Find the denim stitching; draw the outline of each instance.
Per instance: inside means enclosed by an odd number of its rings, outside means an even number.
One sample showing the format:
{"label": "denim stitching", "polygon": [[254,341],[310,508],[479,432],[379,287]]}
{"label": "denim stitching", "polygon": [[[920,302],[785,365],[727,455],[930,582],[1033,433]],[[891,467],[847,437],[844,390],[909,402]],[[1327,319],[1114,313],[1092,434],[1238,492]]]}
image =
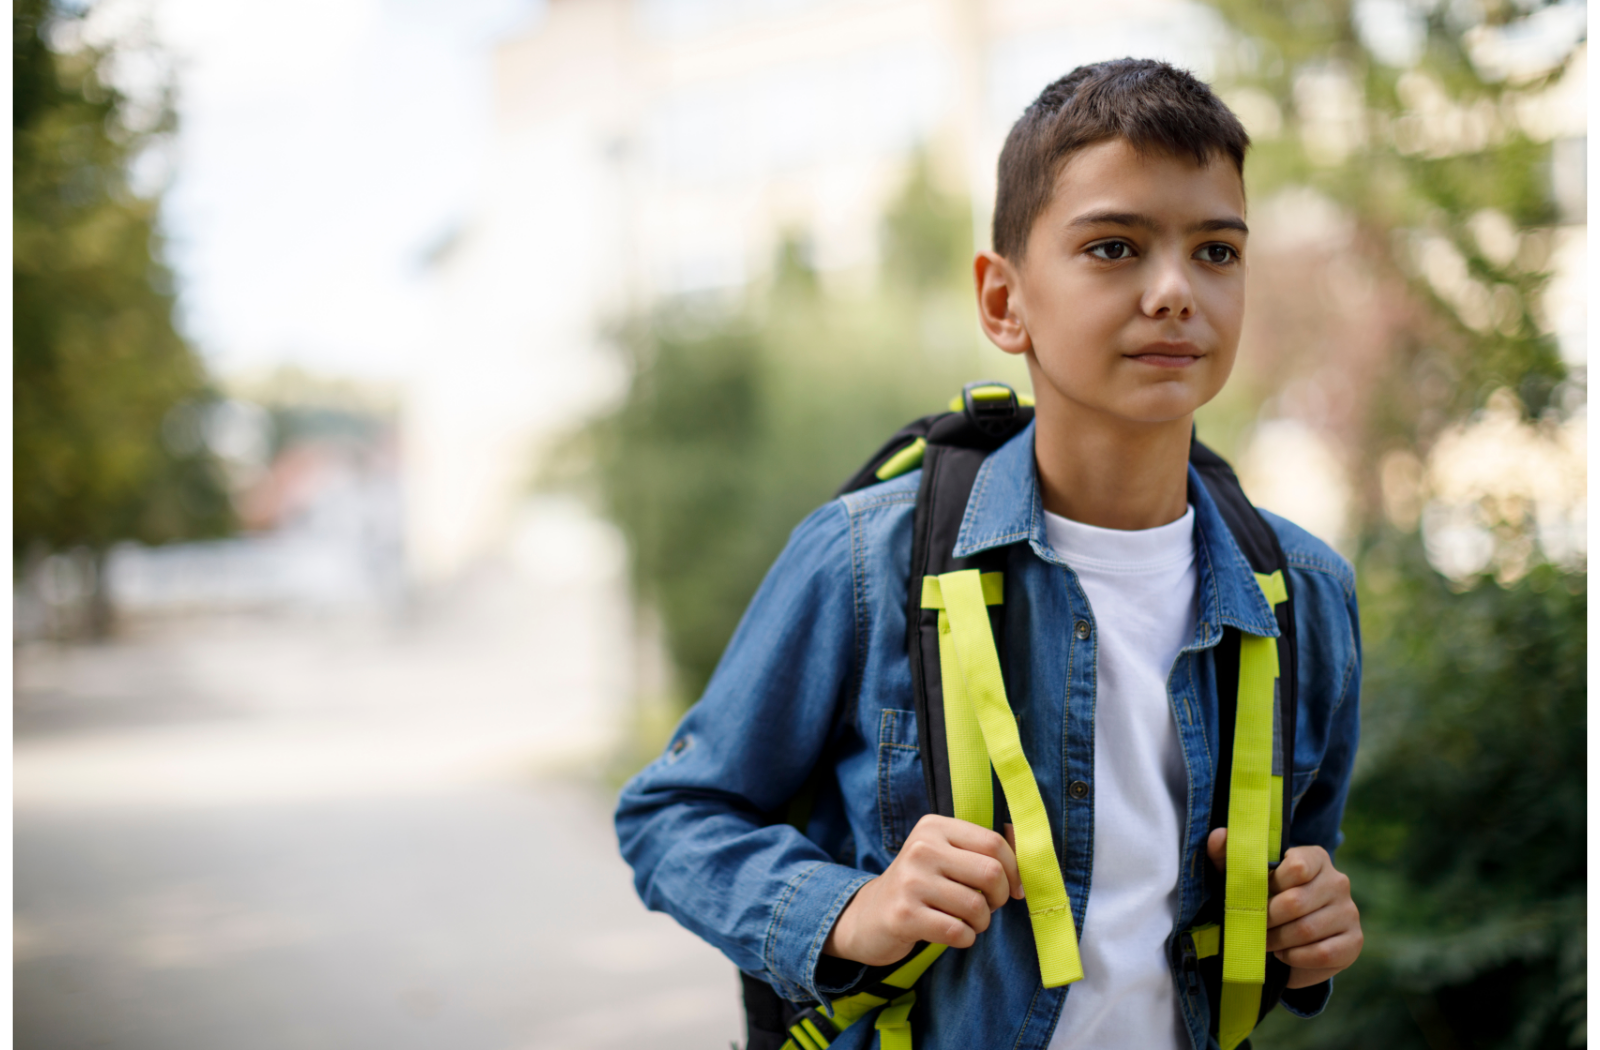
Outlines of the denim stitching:
{"label": "denim stitching", "polygon": [[865,567],[865,529],[861,527],[858,516],[852,512],[849,516],[851,536],[852,599],[854,604],[855,662],[850,675],[850,685],[846,692],[848,699],[841,721],[847,723],[855,718],[860,705],[861,694],[864,689],[865,669],[868,657],[868,640],[870,633],[868,600],[865,591],[867,585]]}
{"label": "denim stitching", "polygon": [[969,534],[969,529],[973,527],[974,517],[974,508],[980,504],[984,485],[986,481],[988,463],[986,459],[981,465],[968,501],[964,508],[961,523],[958,530],[955,548],[952,553],[956,557],[968,556],[973,545],[973,539]]}
{"label": "denim stitching", "polygon": [[903,846],[907,837],[907,822],[898,792],[893,787],[889,760],[894,752],[903,751],[916,755],[919,749],[908,745],[879,742],[879,789],[880,823],[884,848],[891,853],[898,853]]}
{"label": "denim stitching", "polygon": [[[1076,646],[1069,641],[1063,707],[1063,718],[1061,728],[1061,768],[1063,773],[1062,800],[1063,825],[1062,830],[1062,856],[1064,860],[1067,843],[1067,837],[1070,820],[1066,790],[1066,783],[1070,778],[1068,774],[1070,757],[1068,750],[1071,736],[1070,726]],[[1057,571],[1063,578],[1062,583],[1067,592],[1069,617],[1071,612],[1071,597],[1070,582],[1065,567],[1058,567]]]}
{"label": "denim stitching", "polygon": [[[1091,637],[1089,643],[1091,663],[1087,672],[1091,677],[1091,687],[1088,691],[1094,700],[1089,711],[1089,724],[1086,736],[1091,752],[1089,775],[1093,779],[1095,734],[1098,711],[1098,647],[1099,633],[1093,621],[1093,614],[1091,606],[1085,613],[1091,623]],[[1092,878],[1095,849],[1094,837],[1092,833],[1088,837],[1088,845],[1084,868],[1083,891],[1074,910],[1074,925],[1078,925],[1078,912],[1080,909],[1086,922],[1086,901],[1092,890]],[[1094,813],[1098,784],[1085,801],[1089,810],[1090,827],[1093,827]],[[1063,846],[1061,863],[1065,864],[1066,835],[1066,819],[1067,807],[1063,805]],[[1068,776],[1063,776],[1063,790],[1067,788]]]}
{"label": "denim stitching", "polygon": [[[1197,664],[1201,656],[1192,649],[1179,654],[1184,661],[1184,701],[1190,724],[1200,737],[1207,761],[1206,771],[1214,792],[1216,775],[1215,766],[1215,753],[1211,745],[1204,720],[1195,720],[1190,697],[1198,694],[1198,677]],[[1188,781],[1188,808],[1185,826],[1187,847],[1190,851],[1189,866],[1192,874],[1202,852],[1203,834],[1200,843],[1193,842],[1191,828],[1200,794],[1189,759],[1188,749],[1184,748],[1183,753]],[[1191,915],[1201,902],[1195,899],[1195,894],[1203,889],[1196,883],[1191,894],[1190,884],[1193,879],[1184,879],[1183,914]],[[1208,630],[1203,630],[1203,637],[1208,637]]]}
{"label": "denim stitching", "polygon": [[[1196,799],[1195,780],[1189,754],[1190,749],[1180,745],[1180,755],[1184,763],[1186,788],[1185,796],[1186,808],[1184,823],[1184,851],[1191,849],[1189,830],[1192,826]],[[1187,911],[1189,895],[1187,888],[1187,880],[1179,878],[1180,885],[1183,889],[1180,911]],[[1182,695],[1189,725],[1193,727],[1193,713],[1188,701],[1187,688],[1183,688]],[[1180,683],[1189,677],[1186,669],[1179,672]],[[1171,705],[1171,687],[1169,682],[1168,690],[1169,706]],[[1183,662],[1188,654],[1180,654],[1179,661]],[[1182,859],[1180,854],[1180,872],[1182,865]],[[1184,735],[1180,732],[1180,738]]]}
{"label": "denim stitching", "polygon": [[801,886],[825,866],[824,862],[818,862],[797,874],[786,886],[775,908],[763,949],[763,955],[767,968],[786,989],[804,992],[804,989],[797,989],[777,973],[773,952],[775,939],[789,906]]}
{"label": "denim stitching", "polygon": [[[1331,577],[1340,584],[1347,602],[1353,598],[1353,574],[1349,584],[1345,584],[1345,572],[1340,569],[1313,555],[1298,553],[1285,559],[1292,565],[1304,571],[1315,571]],[[1332,709],[1336,713],[1347,699],[1358,658],[1354,630],[1347,626],[1346,647],[1350,655],[1342,672],[1340,690]]]}
{"label": "denim stitching", "polygon": [[838,498],[838,502],[855,511],[874,509],[879,507],[916,502],[917,494],[914,490],[884,493],[850,493]]}
{"label": "denim stitching", "polygon": [[871,876],[863,872],[858,874],[835,899],[819,927],[819,934],[814,940],[807,956],[806,972],[811,975],[805,988],[801,989],[803,994],[820,1002],[827,1002],[831,1012],[831,1002],[825,998],[815,986],[815,973],[819,957],[826,942],[826,931],[831,931],[838,917],[861,887],[871,880]]}
{"label": "denim stitching", "polygon": [[[1248,633],[1256,633],[1235,617],[1223,611],[1213,557],[1201,531],[1196,529],[1197,541],[1197,550],[1205,560],[1209,571],[1218,619]],[[1276,632],[1278,627],[1264,596],[1258,592],[1244,601],[1255,606],[1256,613],[1266,608],[1268,615],[1255,626],[1260,627],[1264,626]],[[1234,567],[1253,579],[1254,570],[1235,543],[1230,550]]]}
{"label": "denim stitching", "polygon": [[[1207,732],[1207,725],[1203,719],[1197,723],[1202,742],[1205,746],[1207,755],[1211,758],[1210,773],[1213,785],[1216,779],[1215,758],[1216,752]],[[1196,653],[1190,653],[1191,662],[1189,669],[1191,690],[1198,690],[1198,675],[1196,664],[1200,655]],[[1207,650],[1207,658],[1214,662],[1215,654],[1213,650]]]}
{"label": "denim stitching", "polygon": [[1197,567],[1199,578],[1209,585],[1210,595],[1208,615],[1201,620],[1204,628],[1203,642],[1208,639],[1212,620],[1222,621],[1222,605],[1215,567],[1208,542],[1200,530],[1196,530],[1196,546],[1197,560],[1202,563]]}
{"label": "denim stitching", "polygon": [[1349,693],[1357,661],[1357,653],[1353,629],[1348,629],[1347,642],[1350,655],[1343,673],[1339,697],[1332,709],[1335,713],[1342,707]]}
{"label": "denim stitching", "polygon": [[1317,571],[1334,578],[1341,588],[1347,601],[1353,596],[1354,586],[1354,572],[1342,559],[1336,563],[1316,555],[1298,551],[1292,554],[1286,553],[1286,561],[1290,566],[1309,571]]}
{"label": "denim stitching", "polygon": [[894,493],[880,494],[860,500],[847,500],[859,510],[868,510],[903,504],[915,504],[917,496],[913,491],[903,493]]}
{"label": "denim stitching", "polygon": [[919,748],[898,742],[901,713],[892,707],[884,707],[882,719],[878,720],[878,831],[882,832],[884,849],[891,853],[899,853],[899,848],[906,844],[906,817],[899,801],[899,792],[894,790],[890,775],[890,758],[894,751],[908,751],[918,755]]}
{"label": "denim stitching", "polygon": [[1016,1039],[1013,1045],[1014,1050],[1022,1046],[1040,997],[1045,991],[1042,984],[1035,989]]}
{"label": "denim stitching", "polygon": [[958,540],[954,555],[958,557],[965,557],[985,549],[1031,538],[1031,532],[1004,532],[985,537],[967,537],[969,527],[974,527],[977,510],[983,503],[989,481],[994,474],[991,457],[984,460],[975,479],[974,488],[963,514],[963,520],[958,532]]}
{"label": "denim stitching", "polygon": [[963,517],[958,532],[958,548],[964,545],[960,541],[974,523],[977,509],[982,506],[991,470],[991,460],[986,457],[980,465],[973,489],[963,510]]}

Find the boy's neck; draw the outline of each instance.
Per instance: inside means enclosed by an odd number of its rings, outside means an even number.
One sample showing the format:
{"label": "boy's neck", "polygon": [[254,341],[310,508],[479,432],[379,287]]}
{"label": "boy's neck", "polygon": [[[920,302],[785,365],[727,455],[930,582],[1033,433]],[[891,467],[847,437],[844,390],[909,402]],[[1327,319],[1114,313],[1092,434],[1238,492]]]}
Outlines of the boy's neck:
{"label": "boy's neck", "polygon": [[1108,529],[1135,530],[1154,528],[1180,519],[1187,510],[1187,471],[1193,416],[1156,424],[1135,424],[1107,418],[1058,403],[1036,417],[1035,455],[1044,509],[1079,523]]}

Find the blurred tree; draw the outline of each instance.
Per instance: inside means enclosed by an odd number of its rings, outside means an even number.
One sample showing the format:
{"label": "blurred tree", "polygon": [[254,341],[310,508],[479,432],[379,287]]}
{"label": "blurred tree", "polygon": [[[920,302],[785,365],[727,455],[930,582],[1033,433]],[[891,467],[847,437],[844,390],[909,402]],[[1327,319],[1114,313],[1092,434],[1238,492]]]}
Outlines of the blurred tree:
{"label": "blurred tree", "polygon": [[[1249,169],[1253,202],[1291,186],[1309,186],[1338,204],[1356,230],[1326,267],[1373,275],[1388,288],[1371,309],[1384,315],[1369,360],[1342,367],[1355,392],[1338,436],[1356,479],[1359,577],[1366,653],[1363,748],[1347,812],[1340,866],[1350,871],[1368,939],[1363,958],[1343,976],[1324,1016],[1310,1025],[1276,1012],[1252,1041],[1257,1047],[1524,1048],[1585,1045],[1584,748],[1585,570],[1546,564],[1502,574],[1446,581],[1424,558],[1415,519],[1397,524],[1383,512],[1382,456],[1399,449],[1423,462],[1440,434],[1469,420],[1496,396],[1547,428],[1583,400],[1582,375],[1570,375],[1539,315],[1552,225],[1563,219],[1552,186],[1552,149],[1539,109],[1582,42],[1582,26],[1548,4],[1218,0],[1216,5],[1238,31],[1225,90],[1258,133]],[[1493,65],[1494,42],[1506,34],[1550,34],[1545,65],[1510,73]],[[1285,345],[1280,381],[1297,367],[1327,367]],[[1494,526],[1531,531],[1532,516],[1514,508]]]}
{"label": "blurred tree", "polygon": [[884,272],[891,282],[920,295],[952,290],[965,297],[971,280],[972,246],[971,207],[966,200],[939,190],[928,153],[922,149],[912,155],[909,175],[899,197],[889,206],[884,219]]}
{"label": "blurred tree", "polygon": [[[1537,111],[1583,36],[1552,40],[1554,61],[1516,77],[1481,73],[1471,54],[1515,17],[1512,33],[1536,31],[1529,9],[1564,6],[1545,2],[1426,3],[1421,0],[1309,4],[1282,0],[1218,0],[1216,5],[1238,30],[1238,44],[1228,62],[1229,96],[1259,127],[1247,171],[1254,201],[1288,186],[1308,186],[1338,203],[1357,226],[1346,253],[1378,279],[1410,288],[1410,306],[1385,335],[1382,362],[1358,376],[1357,417],[1340,437],[1353,447],[1351,461],[1375,466],[1385,447],[1426,447],[1441,429],[1479,408],[1500,388],[1514,391],[1530,419],[1540,417],[1568,375],[1554,337],[1540,326],[1539,295],[1548,278],[1548,227],[1562,218],[1551,184],[1552,147]],[[1377,472],[1371,470],[1358,491],[1363,515],[1377,517]]]}
{"label": "blurred tree", "polygon": [[[911,164],[904,190],[889,209],[882,272],[871,296],[831,287],[811,269],[803,241],[790,237],[779,247],[771,282],[731,308],[673,304],[626,328],[617,341],[635,377],[622,404],[579,438],[597,468],[601,504],[629,539],[635,591],[661,618],[682,702],[698,697],[752,594],[795,524],[824,501],[900,424],[940,407],[961,384],[982,372],[1011,375],[997,353],[980,367],[971,295],[957,278],[970,259],[970,217],[963,202],[937,191],[920,156]],[[874,275],[857,273],[848,282],[872,284]]]}
{"label": "blurred tree", "polygon": [[[163,423],[176,407],[207,396],[207,379],[195,355],[174,328],[172,276],[161,260],[156,200],[134,192],[129,169],[144,149],[173,128],[169,108],[141,113],[102,76],[108,53],[87,46],[60,53],[50,46],[51,35],[73,19],[45,0],[13,0],[14,446],[14,572],[44,552],[86,547],[100,555],[116,540],[155,542],[224,532],[232,521],[225,486],[202,441],[162,441]],[[103,588],[95,584],[91,627],[98,632],[109,627]]]}

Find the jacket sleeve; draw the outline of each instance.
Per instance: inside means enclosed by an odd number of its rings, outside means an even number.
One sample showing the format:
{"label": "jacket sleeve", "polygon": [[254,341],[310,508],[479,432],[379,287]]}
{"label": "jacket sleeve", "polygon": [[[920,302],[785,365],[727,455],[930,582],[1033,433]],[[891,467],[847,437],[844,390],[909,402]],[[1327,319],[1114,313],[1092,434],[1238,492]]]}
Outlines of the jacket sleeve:
{"label": "jacket sleeve", "polygon": [[1347,581],[1326,570],[1301,568],[1298,574],[1296,625],[1299,658],[1297,664],[1299,705],[1295,749],[1296,797],[1291,824],[1291,842],[1299,845],[1320,844],[1333,857],[1344,839],[1340,829],[1359,737],[1360,713],[1361,649],[1359,620],[1352,573]]}
{"label": "jacket sleeve", "polygon": [[[1344,837],[1340,829],[1359,737],[1362,658],[1359,621],[1353,572],[1342,559],[1324,565],[1325,557],[1303,556],[1289,559],[1296,573],[1299,710],[1296,731],[1297,800],[1293,813],[1290,838],[1295,845],[1321,844],[1333,858]],[[1332,980],[1284,993],[1282,1003],[1289,1012],[1305,1018],[1321,1013],[1331,995]],[[1298,781],[1303,777],[1310,781],[1303,789]]]}
{"label": "jacket sleeve", "polygon": [[871,875],[837,863],[793,827],[767,818],[797,794],[826,750],[834,722],[854,678],[857,641],[850,517],[838,501],[824,506],[799,525],[750,604],[703,695],[678,726],[663,754],[622,788],[615,819],[622,855],[633,868],[636,888],[647,908],[663,911],[726,954],[741,969],[764,979],[791,1000],[822,999],[814,980],[822,945],[843,907]]}

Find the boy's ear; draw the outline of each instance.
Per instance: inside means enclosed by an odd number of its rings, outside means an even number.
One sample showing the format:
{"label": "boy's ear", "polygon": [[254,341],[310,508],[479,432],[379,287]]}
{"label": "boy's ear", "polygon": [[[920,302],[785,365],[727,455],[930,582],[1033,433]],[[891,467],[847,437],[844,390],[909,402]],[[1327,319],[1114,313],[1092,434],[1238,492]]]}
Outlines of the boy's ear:
{"label": "boy's ear", "polygon": [[974,273],[977,292],[980,324],[988,338],[1002,351],[1011,354],[1022,354],[1031,349],[1031,339],[1018,312],[1019,272],[1008,260],[993,251],[983,250],[978,252],[974,260]]}

